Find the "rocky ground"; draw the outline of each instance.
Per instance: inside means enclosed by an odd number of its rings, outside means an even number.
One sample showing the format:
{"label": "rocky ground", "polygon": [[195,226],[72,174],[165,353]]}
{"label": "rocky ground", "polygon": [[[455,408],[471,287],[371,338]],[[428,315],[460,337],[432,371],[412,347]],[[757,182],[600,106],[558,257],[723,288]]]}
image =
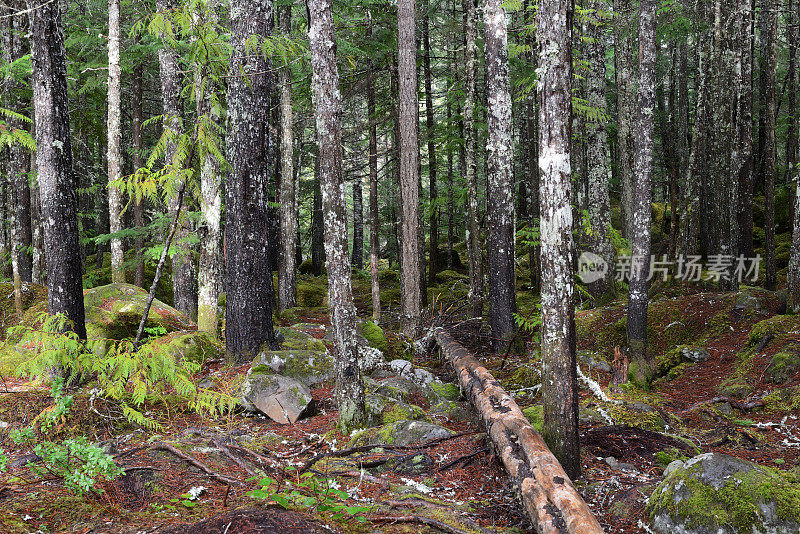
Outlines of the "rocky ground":
{"label": "rocky ground", "polygon": [[[282,345],[277,352],[266,347],[250,362],[236,366],[225,363],[218,339],[198,332],[165,302],[158,302],[148,320],[150,351],[197,364],[192,380],[203,390],[232,395],[242,407],[216,416],[191,412],[177,390],[146,398],[140,411],[157,426],[136,425],[89,383],[72,393],[72,406],[51,431],[53,441],[84,435],[107,450],[126,473],[102,484],[103,493],[74,494],[52,473],[36,471],[35,456],[9,439],[9,432],[30,425],[57,406],[46,387],[13,373],[38,348],[16,329],[5,333],[0,353],[0,445],[8,452],[9,468],[0,475],[0,530],[11,532],[316,532],[325,529],[346,532],[532,532],[481,427],[453,382],[453,374],[436,354],[417,354],[394,333],[390,319],[380,328],[366,320],[359,326],[372,428],[346,436],[335,429],[337,414],[331,400],[331,354],[323,278],[301,277],[298,307],[279,317]],[[795,516],[800,503],[800,422],[800,318],[781,315],[781,295],[753,288],[724,294],[676,286],[662,288],[651,307],[649,337],[660,366],[649,391],[632,382],[609,388],[614,350],[625,342],[625,307],[619,302],[577,313],[581,371],[587,378],[581,393],[581,434],[584,464],[578,487],[607,532],[750,531],[753,525],[798,532]],[[463,322],[464,276],[449,270],[428,293],[434,305],[429,321],[454,325],[453,332],[515,396],[534,426],[541,425],[536,356],[490,354],[487,334],[472,322]],[[130,286],[110,285],[86,290],[88,330],[98,357],[110,350],[104,339],[128,339],[141,311],[143,292]],[[44,289],[26,285],[24,318],[15,318],[9,284],[0,285],[4,329],[20,322],[34,326],[43,308]],[[396,273],[383,273],[386,318],[391,319],[397,299]],[[360,316],[369,317],[369,280],[356,277],[354,284]],[[534,309],[535,301],[520,291],[521,315]]]}

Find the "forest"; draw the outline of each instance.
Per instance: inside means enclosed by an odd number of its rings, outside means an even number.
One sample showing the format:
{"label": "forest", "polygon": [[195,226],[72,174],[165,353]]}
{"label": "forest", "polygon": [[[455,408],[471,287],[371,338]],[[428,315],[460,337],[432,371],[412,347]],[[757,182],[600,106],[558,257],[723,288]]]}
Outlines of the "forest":
{"label": "forest", "polygon": [[800,0],[0,0],[0,532],[108,534],[361,533],[798,534],[800,525]]}

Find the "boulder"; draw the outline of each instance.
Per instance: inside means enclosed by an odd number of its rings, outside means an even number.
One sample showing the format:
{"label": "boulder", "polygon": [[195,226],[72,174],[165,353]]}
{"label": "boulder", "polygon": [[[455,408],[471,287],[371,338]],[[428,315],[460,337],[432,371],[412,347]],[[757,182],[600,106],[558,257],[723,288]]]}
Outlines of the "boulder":
{"label": "boulder", "polygon": [[360,324],[358,329],[360,334],[369,346],[380,351],[385,354],[389,349],[386,337],[381,327],[370,321],[365,321]]}
{"label": "boulder", "polygon": [[248,411],[262,413],[277,423],[284,424],[294,423],[303,416],[309,414],[312,408],[313,400],[309,388],[301,382],[295,379],[275,374],[259,372],[251,368],[246,377],[241,388],[241,404]]}
{"label": "boulder", "polygon": [[430,421],[425,413],[420,407],[380,395],[370,394],[365,397],[365,406],[369,419],[376,424],[388,424],[400,420],[421,420]]}
{"label": "boulder", "polygon": [[794,483],[774,469],[763,467],[745,460],[718,453],[706,453],[690,459],[682,466],[676,466],[663,482],[656,487],[649,500],[647,510],[656,532],[663,534],[733,534],[738,533],[769,534],[787,534],[800,532],[800,523],[797,512],[800,508],[800,484]]}
{"label": "boulder", "polygon": [[[97,287],[84,291],[84,304],[86,315],[87,335],[89,339],[110,339],[117,340],[135,338],[148,296],[148,291],[131,284],[113,283],[108,285]],[[177,331],[194,329],[194,325],[183,313],[157,299],[154,298],[145,323],[145,337],[154,337]]]}
{"label": "boulder", "polygon": [[275,329],[276,333],[283,337],[283,341],[279,344],[283,350],[305,350],[312,351],[327,352],[327,348],[322,341],[303,331],[292,327],[279,327]]}
{"label": "boulder", "polygon": [[266,344],[254,359],[250,371],[255,374],[280,374],[297,380],[310,387],[332,380],[334,376],[333,358],[327,351],[299,350],[285,350],[273,351],[269,350]]}
{"label": "boulder", "polygon": [[210,333],[196,330],[184,330],[171,333],[151,340],[142,346],[142,350],[149,348],[166,351],[179,361],[189,361],[195,363],[202,363],[211,359],[220,358],[224,352],[224,347],[220,340]]}
{"label": "boulder", "polygon": [[389,424],[360,431],[353,435],[350,445],[355,446],[374,445],[378,446],[385,445],[405,446],[419,442],[425,442],[435,439],[445,438],[451,436],[453,432],[439,425],[423,421],[405,420],[400,420]]}
{"label": "boulder", "polygon": [[475,421],[476,418],[471,411],[467,403],[447,400],[443,400],[431,406],[431,412],[436,415],[448,421],[455,422],[468,422]]}
{"label": "boulder", "polygon": [[437,380],[433,374],[424,369],[416,367],[409,361],[401,359],[396,359],[389,362],[389,366],[390,370],[400,377],[411,381],[422,387],[428,386],[432,383]]}
{"label": "boulder", "polygon": [[682,347],[680,350],[681,358],[685,361],[694,363],[698,363],[702,362],[706,360],[710,357],[710,353],[704,348],[700,347]]}

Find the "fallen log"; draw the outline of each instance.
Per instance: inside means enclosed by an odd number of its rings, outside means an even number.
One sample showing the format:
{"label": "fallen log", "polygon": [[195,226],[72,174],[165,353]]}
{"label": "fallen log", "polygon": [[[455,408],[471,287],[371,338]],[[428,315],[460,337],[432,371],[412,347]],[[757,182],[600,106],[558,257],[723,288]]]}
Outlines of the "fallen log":
{"label": "fallen log", "polygon": [[603,530],[540,435],[530,424],[512,397],[505,392],[499,383],[467,349],[453,339],[444,329],[438,328],[433,333],[441,352],[455,369],[461,389],[475,407],[530,519],[539,534],[601,534]]}

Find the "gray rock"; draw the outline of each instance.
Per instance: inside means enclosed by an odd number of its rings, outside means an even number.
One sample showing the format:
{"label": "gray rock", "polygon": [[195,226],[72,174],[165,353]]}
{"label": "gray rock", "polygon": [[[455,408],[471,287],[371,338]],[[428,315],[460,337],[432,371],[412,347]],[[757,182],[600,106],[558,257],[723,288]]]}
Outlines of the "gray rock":
{"label": "gray rock", "polygon": [[698,363],[702,362],[706,360],[710,357],[710,353],[705,349],[701,347],[683,347],[680,351],[682,359],[689,362]]}
{"label": "gray rock", "polygon": [[241,401],[244,408],[252,412],[260,412],[276,422],[283,424],[293,423],[311,411],[313,400],[309,388],[303,383],[292,378],[274,374],[259,372],[253,372],[252,368],[247,375],[241,389]]}
{"label": "gray rock", "polygon": [[463,422],[474,421],[475,417],[470,410],[466,403],[447,400],[442,400],[431,407],[431,412],[434,414],[442,417],[449,421],[458,422]]}
{"label": "gray rock", "polygon": [[453,432],[439,425],[422,421],[402,420],[379,427],[370,428],[357,433],[352,437],[351,446],[374,445],[389,445],[404,446],[419,442],[426,442],[431,440],[449,437]]}
{"label": "gray rock", "polygon": [[664,470],[663,475],[665,478],[677,470],[684,468],[685,462],[681,460],[674,460],[668,464]]}
{"label": "gray rock", "polygon": [[279,351],[262,351],[255,358],[250,370],[255,373],[269,373],[280,374],[298,380],[307,386],[311,387],[334,379],[333,359],[327,351],[295,350],[281,350]]}
{"label": "gray rock", "polygon": [[384,362],[384,355],[380,350],[366,345],[359,344],[359,365],[363,373],[370,374],[377,370]]}
{"label": "gray rock", "polygon": [[734,534],[741,533],[764,534],[797,534],[800,530],[796,506],[800,498],[800,484],[792,483],[777,472],[739,458],[717,453],[705,453],[690,459],[682,466],[676,466],[650,496],[647,509],[655,531],[661,534]]}

